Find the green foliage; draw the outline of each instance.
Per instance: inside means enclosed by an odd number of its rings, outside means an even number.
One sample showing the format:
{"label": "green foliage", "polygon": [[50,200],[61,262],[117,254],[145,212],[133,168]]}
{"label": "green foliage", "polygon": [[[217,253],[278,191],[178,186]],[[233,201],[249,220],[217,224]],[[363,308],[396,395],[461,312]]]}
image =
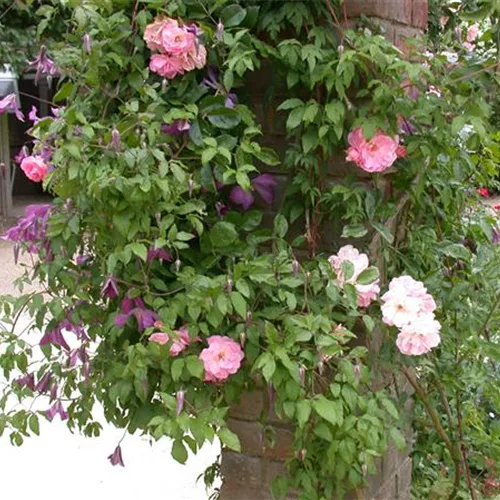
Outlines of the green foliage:
{"label": "green foliage", "polygon": [[[289,457],[290,478],[280,478],[272,487],[278,498],[294,487],[304,499],[342,498],[352,490],[362,488],[391,441],[404,450],[407,394],[380,382],[380,373],[418,373],[419,387],[452,444],[428,426],[427,406],[417,406],[415,464],[426,466],[415,478],[425,495],[435,483],[463,496],[468,487],[463,472],[485,474],[487,459],[498,460],[498,425],[489,423],[480,407],[498,407],[498,256],[491,242],[497,220],[482,209],[473,192],[476,185],[494,186],[500,150],[491,122],[492,51],[479,51],[471,57],[457,51],[460,63],[452,66],[441,56],[408,60],[371,27],[342,31],[324,2],[182,1],[54,1],[38,14],[63,15],[67,31],[54,52],[63,77],[54,101],[65,105],[59,119],[39,121],[31,133],[43,141],[54,138],[53,169],[44,186],[56,196],[47,231],[50,253],[45,248],[23,281],[41,280],[46,292],[2,300],[7,329],[1,332],[0,366],[10,383],[0,401],[0,433],[7,431],[16,446],[38,429],[38,411],[10,409],[11,399],[32,397],[32,390],[14,381],[22,374],[33,373],[38,383],[47,372],[57,382],[69,415],[69,426],[91,436],[100,432],[91,410],[101,403],[107,421],[130,432],[140,430],[157,439],[167,436],[173,440],[172,456],[180,462],[216,436],[230,449],[240,450],[239,438],[226,427],[228,407],[247,391],[272,389],[275,414],[294,425],[294,457]],[[354,241],[371,249],[378,262],[357,277],[361,286],[406,273],[425,282],[438,303],[443,342],[433,355],[417,360],[397,352],[394,331],[381,323],[377,305],[361,308],[354,285],[340,286],[323,252],[334,233],[336,246]],[[203,72],[193,71],[166,83],[148,69],[150,54],[142,38],[145,27],[159,14],[199,23],[210,63],[220,69],[216,89],[202,83]],[[392,136],[399,132],[398,116],[406,118],[415,131],[404,138],[408,154],[391,172],[360,180],[353,165],[346,166],[346,175],[334,183],[329,175],[345,149],[348,132],[360,125],[368,138],[380,129]],[[221,217],[220,204],[228,204],[229,191],[236,185],[257,195],[252,182],[263,164],[280,170],[290,178],[279,213],[270,225],[260,209],[245,211],[232,207]],[[89,338],[80,338],[91,359],[72,366],[64,349],[49,344],[40,350],[18,332],[18,320],[26,312],[36,328],[49,333],[65,320],[84,329]],[[224,335],[244,345],[245,358],[240,370],[221,384],[207,383],[199,355],[211,335]],[[124,297],[143,300],[145,308],[155,313],[169,335],[187,325],[192,343],[177,356],[170,356],[171,339],[163,346],[147,340],[157,327],[139,328],[134,316],[123,327],[116,324]],[[261,108],[249,84],[256,75],[268,84],[262,97],[287,130],[287,149],[282,158],[265,146]],[[162,133],[161,124],[189,120],[190,133],[177,136]],[[100,291],[109,276],[115,278],[120,297],[104,299]],[[151,249],[168,251],[172,261],[149,258]],[[342,272],[347,281],[356,273],[352,263],[344,262]],[[226,98],[235,91],[241,99],[235,107],[226,107]],[[441,471],[460,468],[458,484]],[[92,48],[85,52],[81,40],[88,33]],[[407,85],[415,86],[419,96],[409,99]],[[215,36],[219,18],[224,24],[224,35]],[[458,454],[469,449],[465,470]],[[441,97],[428,93],[430,85],[440,87]],[[306,250],[309,256],[299,265],[295,258]],[[181,391],[185,402],[180,412],[177,399]],[[211,478],[219,471],[216,465],[207,472]],[[477,71],[481,81],[467,77]],[[78,265],[77,256],[89,258]]]}

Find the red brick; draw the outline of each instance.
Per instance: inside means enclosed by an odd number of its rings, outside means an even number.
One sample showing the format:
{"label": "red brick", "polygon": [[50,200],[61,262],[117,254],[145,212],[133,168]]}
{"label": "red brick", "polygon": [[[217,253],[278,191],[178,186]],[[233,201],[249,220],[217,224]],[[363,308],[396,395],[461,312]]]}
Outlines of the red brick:
{"label": "red brick", "polygon": [[269,488],[261,487],[244,487],[239,483],[232,480],[225,480],[220,491],[220,500],[272,500],[272,497]]}
{"label": "red brick", "polygon": [[228,428],[238,435],[241,445],[242,452],[249,455],[258,456],[263,456],[263,444],[262,425],[257,422],[252,422],[242,421],[230,418],[228,421]]}
{"label": "red brick", "polygon": [[426,29],[428,24],[428,14],[429,10],[428,5],[428,0],[413,0],[412,17],[412,25],[417,28]]}
{"label": "red brick", "polygon": [[232,482],[235,482],[245,486],[254,486],[258,487],[265,482],[265,480],[262,475],[262,461],[259,457],[255,457],[225,450],[222,452],[221,470],[222,476],[225,477],[230,478]]}
{"label": "red brick", "polygon": [[257,390],[243,394],[238,404],[232,406],[230,410],[230,417],[240,420],[255,421],[259,419],[264,409],[264,395],[262,391]]}

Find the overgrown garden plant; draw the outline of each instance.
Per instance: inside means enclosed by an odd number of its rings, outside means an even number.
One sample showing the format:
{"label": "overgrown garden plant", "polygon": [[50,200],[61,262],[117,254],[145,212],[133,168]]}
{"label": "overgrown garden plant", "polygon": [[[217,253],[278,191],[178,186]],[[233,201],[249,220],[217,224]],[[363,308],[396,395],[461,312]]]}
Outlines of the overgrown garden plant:
{"label": "overgrown garden plant", "polygon": [[[406,393],[385,388],[384,380],[406,378],[422,402],[426,433],[436,448],[430,454],[440,468],[427,467],[446,496],[476,494],[481,482],[475,471],[491,471],[499,457],[498,428],[485,426],[478,408],[461,404],[475,389],[469,375],[482,384],[486,404],[498,405],[497,370],[498,284],[497,217],[480,208],[474,186],[491,184],[500,150],[489,125],[490,109],[479,78],[490,78],[491,53],[474,51],[479,39],[455,41],[453,60],[437,51],[407,58],[368,23],[349,31],[340,24],[345,12],[341,2],[169,1],[56,0],[42,9],[46,20],[67,13],[67,35],[33,61],[40,73],[61,74],[52,117],[18,117],[33,120],[33,145],[18,157],[21,169],[55,196],[52,205],[31,207],[5,237],[30,256],[23,283],[40,282],[41,290],[19,298],[4,297],[1,365],[9,382],[0,401],[0,428],[17,445],[37,430],[39,417],[67,419],[69,428],[95,437],[102,428],[92,415],[96,404],[101,404],[107,421],[120,428],[173,439],[172,456],[181,462],[217,435],[224,446],[239,451],[239,438],[226,427],[228,407],[254,388],[267,390],[275,413],[294,426],[294,456],[289,457],[290,477],[278,478],[272,489],[278,497],[295,488],[304,499],[341,498],[349,491],[362,488],[391,439],[404,449]],[[283,159],[267,146],[248,79],[271,66],[277,88],[287,88],[279,108],[285,120],[289,143]],[[333,161],[347,163],[351,172],[334,185],[328,175]],[[12,405],[35,396],[47,406],[42,410]],[[43,337],[17,327],[26,314]],[[18,108],[14,97],[1,101],[0,111]],[[109,460],[124,465],[120,444]],[[421,452],[425,439],[418,437],[417,460],[429,461]],[[328,250],[332,227],[339,228],[334,248]],[[481,425],[467,425],[474,416]]]}

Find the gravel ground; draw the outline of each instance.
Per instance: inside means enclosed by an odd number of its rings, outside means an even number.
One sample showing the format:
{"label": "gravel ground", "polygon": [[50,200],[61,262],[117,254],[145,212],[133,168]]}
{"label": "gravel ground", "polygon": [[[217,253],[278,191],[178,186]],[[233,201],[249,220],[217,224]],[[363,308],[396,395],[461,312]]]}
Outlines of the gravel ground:
{"label": "gravel ground", "polygon": [[[219,444],[204,447],[197,456],[190,456],[186,465],[177,464],[170,456],[171,440],[165,439],[151,445],[147,439],[138,435],[128,435],[122,443],[123,457],[126,467],[112,467],[107,460],[122,436],[122,432],[102,422],[104,427],[100,438],[88,438],[70,433],[65,424],[56,418],[53,423],[41,422],[41,436],[27,439],[24,445],[19,448],[12,446],[7,435],[0,438],[0,466],[2,481],[0,498],[16,500],[67,500],[80,500],[114,498],[121,500],[136,500],[140,498],[150,498],[170,500],[206,500],[208,496],[201,481],[197,484],[196,479],[215,459],[220,451]],[[17,294],[13,282],[22,271],[21,267],[14,264],[12,244],[0,240],[0,294]],[[8,226],[5,220],[0,225],[0,235]],[[3,380],[0,373],[0,385]]]}

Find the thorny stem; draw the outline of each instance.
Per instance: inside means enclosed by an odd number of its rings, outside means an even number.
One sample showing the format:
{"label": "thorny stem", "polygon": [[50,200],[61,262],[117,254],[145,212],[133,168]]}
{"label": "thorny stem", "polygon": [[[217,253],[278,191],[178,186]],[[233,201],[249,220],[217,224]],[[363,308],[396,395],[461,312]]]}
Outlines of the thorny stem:
{"label": "thorny stem", "polygon": [[461,476],[461,459],[460,454],[454,446],[450,438],[443,427],[437,412],[432,406],[423,387],[419,383],[413,372],[404,366],[401,366],[401,371],[406,377],[408,381],[415,391],[424,405],[428,414],[432,421],[435,429],[445,445],[449,452],[455,467],[455,476],[453,489],[448,498],[448,500],[453,500],[457,494]]}

